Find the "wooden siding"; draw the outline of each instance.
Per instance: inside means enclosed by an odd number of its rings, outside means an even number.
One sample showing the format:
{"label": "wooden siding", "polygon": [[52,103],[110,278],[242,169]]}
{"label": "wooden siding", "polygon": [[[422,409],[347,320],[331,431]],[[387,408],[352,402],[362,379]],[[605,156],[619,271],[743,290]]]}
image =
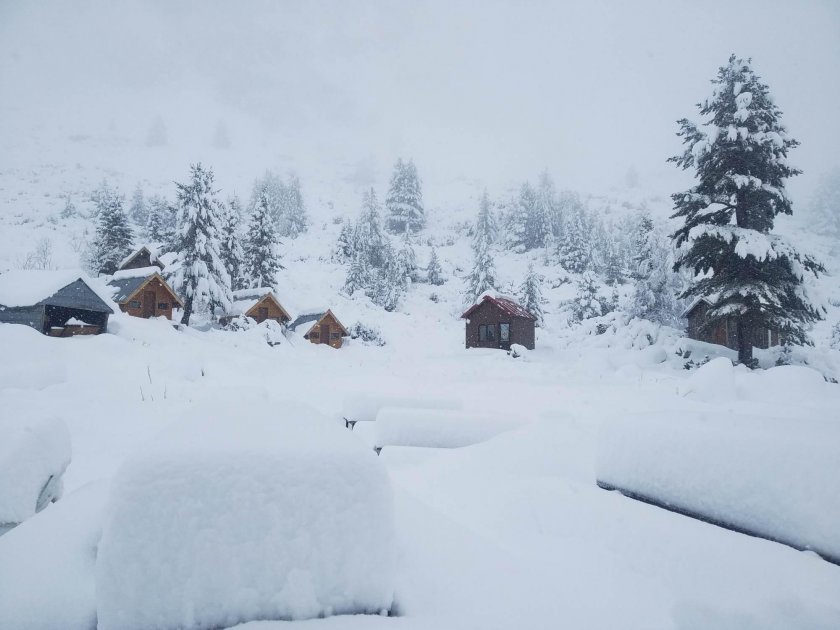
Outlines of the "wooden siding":
{"label": "wooden siding", "polygon": [[[180,304],[177,297],[158,277],[154,277],[142,285],[127,299],[119,305],[122,311],[134,317],[164,316],[171,321],[173,309]],[[153,308],[149,309],[146,303],[147,294],[153,294]],[[162,308],[160,304],[167,305]]]}
{"label": "wooden siding", "polygon": [[[290,317],[282,307],[273,297],[270,293],[262,298],[250,309],[245,314],[246,316],[254,319],[259,323],[271,319],[281,324],[289,321]],[[261,313],[260,308],[268,310]]]}
{"label": "wooden siding", "polygon": [[[734,350],[738,350],[737,320],[733,318],[726,318],[713,323],[708,321],[709,304],[700,301],[687,315],[688,323],[688,338],[724,346]],[[762,327],[755,330],[753,334],[753,346],[764,349],[779,345],[780,339],[778,332]]]}
{"label": "wooden siding", "polygon": [[127,261],[120,267],[120,270],[126,270],[150,267],[154,265],[163,270],[163,264],[158,261],[152,262],[150,251],[144,247],[138,251]]}
{"label": "wooden siding", "polygon": [[[331,312],[327,312],[321,319],[314,323],[307,335],[306,335],[310,342],[315,344],[326,343],[334,348],[340,348],[343,344],[343,337],[347,335],[347,332],[337,319],[333,316]],[[321,332],[323,327],[327,327],[329,331],[329,338],[325,341]]]}
{"label": "wooden siding", "polygon": [[[465,331],[465,344],[467,348],[484,348],[509,349],[511,344],[519,344],[529,349],[535,349],[535,321],[526,318],[511,316],[500,309],[489,301],[480,303],[472,312],[466,322]],[[501,324],[510,324],[510,339],[506,342],[502,341],[500,332]],[[493,333],[492,340],[488,334],[482,339],[481,331],[482,327],[492,327]]]}

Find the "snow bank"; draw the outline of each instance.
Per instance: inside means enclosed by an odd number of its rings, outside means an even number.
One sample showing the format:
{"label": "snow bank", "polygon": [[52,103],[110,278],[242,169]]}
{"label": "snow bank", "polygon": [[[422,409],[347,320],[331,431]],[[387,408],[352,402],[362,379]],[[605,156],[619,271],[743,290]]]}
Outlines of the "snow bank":
{"label": "snow bank", "polygon": [[393,408],[381,408],[376,417],[376,447],[405,446],[443,448],[457,448],[483,442],[503,432],[522,426],[523,421],[513,418],[503,418],[480,414],[446,410]]}
{"label": "snow bank", "polygon": [[452,398],[439,398],[419,397],[415,395],[348,394],[344,399],[343,408],[343,418],[353,422],[370,422],[375,421],[380,410],[387,407],[392,408],[403,408],[449,410],[460,410],[463,404],[460,400]]}
{"label": "snow bank", "polygon": [[597,470],[599,483],[634,493],[667,505],[801,548],[807,548],[840,559],[840,459],[837,454],[837,445],[840,441],[840,421],[837,417],[780,419],[744,415],[688,412],[683,411],[617,419],[605,423],[600,442]]}
{"label": "snow bank", "polygon": [[0,538],[0,628],[20,630],[90,630],[96,627],[94,572],[97,545],[101,532],[102,511],[107,493],[107,483],[97,481],[69,494],[48,510],[43,511]]}
{"label": "snow bank", "polygon": [[0,324],[0,346],[5,357],[11,357],[15,359],[0,362],[0,390],[8,388],[33,389],[40,390],[67,380],[67,371],[65,362],[60,360],[62,348],[57,348],[54,340],[27,326],[12,324]]}
{"label": "snow bank", "polygon": [[288,403],[205,405],[189,419],[179,423],[123,465],[113,484],[96,567],[97,610],[100,630],[143,628],[216,628],[256,619],[299,619],[346,613],[376,613],[391,607],[394,587],[394,547],[393,502],[388,475],[378,459],[349,432],[304,406]]}
{"label": "snow bank", "polygon": [[71,460],[70,435],[63,421],[56,419],[33,419],[17,417],[1,417],[0,422],[0,533],[3,526],[20,523],[45,507],[52,501],[60,498],[62,491],[62,476]]}

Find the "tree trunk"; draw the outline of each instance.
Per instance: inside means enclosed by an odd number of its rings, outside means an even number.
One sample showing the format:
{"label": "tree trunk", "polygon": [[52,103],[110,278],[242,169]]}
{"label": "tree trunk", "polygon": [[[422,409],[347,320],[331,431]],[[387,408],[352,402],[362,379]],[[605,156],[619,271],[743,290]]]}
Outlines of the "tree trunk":
{"label": "tree trunk", "polygon": [[739,363],[743,364],[752,369],[754,365],[752,339],[753,341],[752,327],[746,317],[738,317],[736,327],[737,331],[738,351],[738,359]]}
{"label": "tree trunk", "polygon": [[183,315],[181,320],[181,324],[188,326],[192,311],[193,307],[193,300],[190,296],[184,299],[184,310]]}

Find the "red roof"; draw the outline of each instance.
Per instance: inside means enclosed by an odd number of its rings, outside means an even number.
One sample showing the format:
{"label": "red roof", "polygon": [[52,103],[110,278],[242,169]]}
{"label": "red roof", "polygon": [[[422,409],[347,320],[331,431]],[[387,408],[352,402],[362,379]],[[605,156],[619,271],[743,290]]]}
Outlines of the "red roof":
{"label": "red roof", "polygon": [[501,297],[496,297],[489,295],[485,295],[481,301],[475,304],[462,314],[461,318],[467,318],[482,304],[486,302],[490,302],[503,312],[514,317],[521,317],[536,321],[537,318],[526,309],[517,303],[509,299]]}

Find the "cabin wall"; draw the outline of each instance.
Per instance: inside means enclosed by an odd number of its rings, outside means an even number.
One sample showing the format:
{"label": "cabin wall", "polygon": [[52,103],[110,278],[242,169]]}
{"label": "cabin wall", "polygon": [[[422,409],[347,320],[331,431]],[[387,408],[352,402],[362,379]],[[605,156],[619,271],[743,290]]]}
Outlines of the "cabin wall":
{"label": "cabin wall", "polygon": [[[259,323],[271,319],[281,324],[290,320],[281,308],[279,308],[275,302],[269,298],[263,298],[246,313],[247,316],[252,318]],[[267,308],[267,314],[261,315],[260,308]]]}
{"label": "cabin wall", "polygon": [[150,254],[145,252],[140,252],[121,267],[120,270],[126,270],[150,267],[153,265]]}
{"label": "cabin wall", "polygon": [[[467,348],[482,348],[507,349],[513,343],[522,345],[529,349],[535,349],[535,337],[534,322],[526,318],[510,316],[490,302],[483,302],[470,314],[465,326],[465,344]],[[506,342],[501,341],[500,327],[502,323],[510,324],[510,340]],[[492,340],[488,333],[482,341],[481,332],[481,326],[492,327],[493,333]]]}
{"label": "cabin wall", "polygon": [[40,332],[44,332],[44,316],[45,306],[39,306],[13,307],[0,307],[0,323],[20,324],[34,328]]}
{"label": "cabin wall", "polygon": [[[343,344],[343,333],[341,328],[335,318],[328,314],[313,326],[308,336],[310,342],[315,344],[326,343],[335,349],[340,348]],[[328,341],[324,342],[321,337],[320,331],[322,325],[329,325],[329,337]]]}
{"label": "cabin wall", "polygon": [[[724,346],[734,350],[738,349],[737,319],[733,317],[726,318],[711,326],[707,320],[709,306],[701,302],[688,316],[688,338]],[[780,344],[780,338],[778,332],[769,330],[764,326],[753,331],[752,345],[758,348],[766,349]]]}
{"label": "cabin wall", "polygon": [[156,278],[143,286],[134,296],[119,305],[122,311],[132,316],[141,318],[146,317],[147,311],[144,302],[146,298],[146,292],[154,292],[153,308],[150,309],[152,313],[149,317],[153,317],[163,316],[171,321],[173,310],[179,306],[175,297],[161,281]]}
{"label": "cabin wall", "polygon": [[535,322],[526,318],[518,317],[513,318],[511,329],[511,343],[519,344],[530,350],[535,349]]}

